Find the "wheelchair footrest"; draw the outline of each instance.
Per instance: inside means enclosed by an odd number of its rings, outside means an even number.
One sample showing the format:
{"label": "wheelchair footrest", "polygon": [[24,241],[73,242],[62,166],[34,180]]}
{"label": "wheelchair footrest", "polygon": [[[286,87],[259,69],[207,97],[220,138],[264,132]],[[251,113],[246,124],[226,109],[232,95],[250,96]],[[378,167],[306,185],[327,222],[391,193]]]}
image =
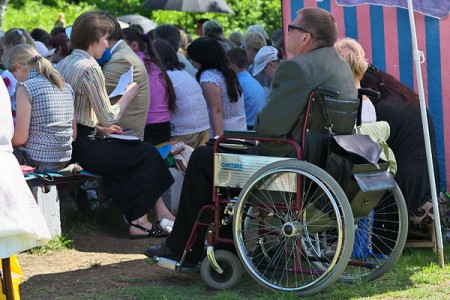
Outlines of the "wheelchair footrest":
{"label": "wheelchair footrest", "polygon": [[158,266],[161,267],[172,270],[177,271],[184,272],[188,272],[197,268],[198,266],[199,265],[194,265],[190,263],[185,263],[182,267],[180,261],[170,259],[162,257],[155,257],[154,259],[157,263]]}
{"label": "wheelchair footrest", "polygon": [[156,261],[158,266],[168,269],[174,270],[178,270],[178,269],[180,265],[178,261],[177,261],[162,257],[155,257],[155,261]]}

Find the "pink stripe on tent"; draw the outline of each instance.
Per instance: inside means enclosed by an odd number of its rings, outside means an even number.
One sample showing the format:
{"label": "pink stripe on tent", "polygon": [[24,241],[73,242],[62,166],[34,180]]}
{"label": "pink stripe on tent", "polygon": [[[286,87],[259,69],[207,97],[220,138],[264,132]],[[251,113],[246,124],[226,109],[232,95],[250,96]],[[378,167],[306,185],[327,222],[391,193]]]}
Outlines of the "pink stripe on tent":
{"label": "pink stripe on tent", "polygon": [[304,7],[317,7],[317,1],[315,0],[304,0]]}
{"label": "pink stripe on tent", "polygon": [[397,11],[394,9],[390,9],[383,6],[383,13],[385,25],[384,26],[385,45],[386,61],[386,72],[392,75],[399,80],[400,75],[399,66],[399,56],[398,39],[397,16]]}
{"label": "pink stripe on tent", "polygon": [[366,57],[368,61],[372,61],[372,42],[371,37],[370,14],[370,7],[367,5],[360,5],[356,7],[357,13],[358,35],[358,41],[363,47],[365,51]]}
{"label": "pink stripe on tent", "polygon": [[335,19],[337,23],[338,31],[338,37],[343,38],[341,37],[345,37],[345,27],[343,7],[338,5],[335,1],[331,1],[331,12]]}
{"label": "pink stripe on tent", "polygon": [[291,8],[290,1],[285,1],[287,0],[283,1],[282,2],[282,16],[283,24],[282,22],[283,27],[284,45],[284,53],[287,54],[287,27],[290,21],[291,17]]}
{"label": "pink stripe on tent", "polygon": [[450,136],[450,104],[448,100],[450,93],[450,57],[448,54],[450,51],[450,41],[448,37],[450,36],[450,18],[447,18],[440,20],[440,24],[441,58],[442,94],[442,106],[443,118],[444,146],[445,152],[446,176],[447,190],[449,190],[450,184],[450,138],[445,138]]}

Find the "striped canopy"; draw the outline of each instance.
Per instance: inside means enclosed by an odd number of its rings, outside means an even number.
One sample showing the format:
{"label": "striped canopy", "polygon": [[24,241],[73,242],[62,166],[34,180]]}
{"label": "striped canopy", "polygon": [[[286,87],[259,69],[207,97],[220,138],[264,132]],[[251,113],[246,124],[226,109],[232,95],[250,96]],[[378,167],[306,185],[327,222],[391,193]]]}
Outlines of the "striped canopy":
{"label": "striped canopy", "polygon": [[[339,37],[350,37],[359,41],[365,49],[366,57],[379,68],[392,75],[417,92],[412,51],[411,34],[408,12],[406,8],[393,7],[364,4],[353,6],[340,6],[337,2],[354,4],[358,2],[389,3],[396,5],[404,0],[387,0],[383,1],[367,0],[283,0],[282,5],[284,27],[296,17],[296,11],[304,7],[320,7],[331,12],[335,18],[338,24]],[[450,182],[450,139],[445,139],[445,136],[450,136],[450,101],[445,97],[450,97],[450,56],[444,53],[450,53],[450,18],[445,18],[448,14],[449,1],[432,1],[428,0],[421,2],[428,3],[432,2],[436,3],[443,2],[447,4],[440,14],[444,18],[440,19],[415,12],[416,26],[419,50],[423,51],[426,60],[422,67],[425,96],[428,102],[428,108],[435,126],[437,143],[437,158],[440,172],[441,188],[445,190]]]}

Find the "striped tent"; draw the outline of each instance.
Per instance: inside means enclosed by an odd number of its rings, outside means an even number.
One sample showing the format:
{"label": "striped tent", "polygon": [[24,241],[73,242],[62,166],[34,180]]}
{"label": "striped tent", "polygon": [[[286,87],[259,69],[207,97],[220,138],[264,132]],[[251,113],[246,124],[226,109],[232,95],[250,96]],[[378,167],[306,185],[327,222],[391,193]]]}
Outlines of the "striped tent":
{"label": "striped tent", "polygon": [[[365,49],[367,58],[379,68],[392,75],[417,92],[412,53],[411,33],[407,9],[364,4],[356,6],[340,6],[336,2],[347,2],[344,0],[282,0],[283,22],[285,27],[296,17],[296,11],[304,7],[320,7],[331,12],[336,19],[338,25],[339,37],[350,37],[359,41]],[[450,139],[444,139],[450,135],[450,102],[445,98],[450,96],[450,56],[444,53],[450,53],[450,17],[444,17],[448,14],[442,15],[443,19],[439,19],[423,15],[422,13],[415,13],[416,26],[419,50],[424,51],[425,61],[422,68],[425,96],[428,101],[428,107],[435,126],[437,142],[437,157],[440,174],[441,188],[446,189],[450,183]]]}

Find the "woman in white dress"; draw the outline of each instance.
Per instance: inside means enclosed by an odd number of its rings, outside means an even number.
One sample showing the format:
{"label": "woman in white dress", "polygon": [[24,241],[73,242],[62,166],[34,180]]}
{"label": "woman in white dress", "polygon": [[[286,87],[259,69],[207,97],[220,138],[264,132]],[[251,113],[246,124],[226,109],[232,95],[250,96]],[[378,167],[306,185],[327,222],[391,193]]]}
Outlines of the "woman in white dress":
{"label": "woman in white dress", "polygon": [[3,80],[0,80],[0,165],[2,168],[2,174],[0,178],[0,258],[7,258],[22,251],[47,243],[51,237],[47,226],[35,200],[23,176],[17,160],[13,154],[13,149],[11,141],[14,131],[11,109],[11,105],[7,90]]}
{"label": "woman in white dress", "polygon": [[215,40],[204,37],[194,41],[188,46],[187,50],[189,58],[192,63],[198,70],[196,76],[200,84],[209,109],[212,137],[220,135],[225,131],[242,131],[247,130],[247,128],[242,90],[239,84],[236,74],[229,66],[229,61],[221,45]]}

